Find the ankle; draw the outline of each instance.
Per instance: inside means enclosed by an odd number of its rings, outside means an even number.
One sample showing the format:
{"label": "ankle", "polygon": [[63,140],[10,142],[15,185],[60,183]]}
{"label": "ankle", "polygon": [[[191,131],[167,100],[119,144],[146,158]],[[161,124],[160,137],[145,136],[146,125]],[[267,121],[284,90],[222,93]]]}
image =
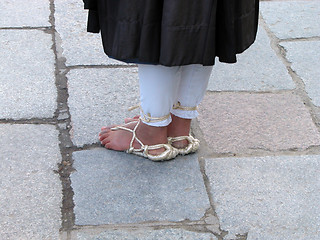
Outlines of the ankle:
{"label": "ankle", "polygon": [[148,142],[149,145],[153,145],[161,143],[167,143],[167,127],[158,127],[150,126],[141,122],[136,131],[138,137],[145,140],[142,142]]}
{"label": "ankle", "polygon": [[172,137],[183,136],[188,136],[190,132],[191,123],[191,119],[186,119],[178,117],[172,114],[171,113],[172,120],[171,124],[168,127],[168,136]]}

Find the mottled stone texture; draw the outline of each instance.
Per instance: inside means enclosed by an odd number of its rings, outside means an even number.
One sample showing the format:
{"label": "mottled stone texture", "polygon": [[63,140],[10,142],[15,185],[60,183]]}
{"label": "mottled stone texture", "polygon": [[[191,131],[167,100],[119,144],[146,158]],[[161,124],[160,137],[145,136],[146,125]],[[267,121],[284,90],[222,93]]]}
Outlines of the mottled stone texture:
{"label": "mottled stone texture", "polygon": [[248,239],[271,240],[313,239],[312,240],[320,239],[319,224],[320,226],[320,210],[319,206],[320,198],[320,178],[319,174],[320,164],[320,155],[310,155],[308,156],[280,156],[248,158],[228,158],[206,159],[206,165],[205,170],[209,180],[211,188],[211,192],[215,205],[216,212],[220,221],[221,229],[229,232],[229,237],[225,239],[230,239],[237,234],[243,234],[248,233]]}
{"label": "mottled stone texture", "polygon": [[222,153],[226,153],[230,152],[235,153],[247,152],[260,149],[274,151],[295,149],[302,150],[314,145],[320,145],[320,134],[313,122],[311,117],[307,109],[299,97],[291,93],[273,94],[225,93],[208,94],[205,98],[199,109],[200,113],[199,118],[200,127],[208,144],[213,152]]}
{"label": "mottled stone texture", "polygon": [[0,239],[58,239],[59,235],[61,212],[62,188],[59,175],[52,171],[57,170],[57,165],[61,160],[58,144],[58,133],[53,125],[29,125],[25,124],[21,125],[0,124],[0,220]]}
{"label": "mottled stone texture", "polygon": [[55,0],[55,20],[57,33],[59,37],[58,39],[63,51],[62,54],[66,59],[66,65],[93,65],[108,64],[113,65],[120,64],[127,65],[124,63],[108,58],[104,53],[100,34],[88,33],[86,29],[87,27],[87,19],[88,11],[84,9],[83,1],[75,0]]}
{"label": "mottled stone texture", "polygon": [[257,38],[253,45],[243,53],[237,56],[237,63],[231,64],[221,63],[217,61],[213,69],[208,86],[208,90],[215,91],[268,91],[275,90],[292,89],[295,87],[294,83],[288,73],[286,67],[271,47],[270,40],[262,26],[259,26]]}
{"label": "mottled stone texture", "polygon": [[314,0],[312,1],[269,1],[261,1],[260,8],[261,13],[263,18],[272,32],[279,38],[281,39],[311,37],[320,36],[320,5],[318,0]]}
{"label": "mottled stone texture", "polygon": [[210,208],[208,197],[206,192],[196,154],[190,155],[183,157],[179,157],[173,161],[165,162],[153,162],[149,160],[129,154],[102,149],[97,149],[75,152],[73,155],[75,172],[71,174],[72,187],[74,192],[75,214],[75,223],[78,225],[95,225],[125,223],[135,223],[151,221],[182,221],[186,219],[193,220],[199,220],[204,216],[206,209]]}
{"label": "mottled stone texture", "polygon": [[286,52],[286,57],[292,64],[292,68],[295,72],[304,82],[306,91],[308,95],[316,106],[320,107],[320,41],[302,41],[298,42],[284,42],[280,44],[285,48]]}
{"label": "mottled stone texture", "polygon": [[29,0],[28,1],[22,0],[0,0],[0,27],[41,27],[46,26],[44,27],[50,26],[49,19],[50,12],[49,5],[49,1]]}
{"label": "mottled stone texture", "polygon": [[68,101],[71,115],[72,127],[71,135],[74,145],[81,146],[98,142],[98,134],[102,126],[106,126],[117,123],[118,124],[124,123],[124,118],[131,115],[134,116],[139,111],[128,112],[128,108],[139,103],[138,76],[136,68],[126,68],[112,69],[80,69],[72,70],[68,73],[69,93],[69,97]]}
{"label": "mottled stone texture", "polygon": [[54,54],[51,49],[52,45],[52,40],[50,35],[40,30],[2,30],[0,33],[0,44],[1,48],[0,53],[0,119],[41,118],[48,118],[53,117],[56,106],[56,102],[57,92],[55,84],[54,67]]}

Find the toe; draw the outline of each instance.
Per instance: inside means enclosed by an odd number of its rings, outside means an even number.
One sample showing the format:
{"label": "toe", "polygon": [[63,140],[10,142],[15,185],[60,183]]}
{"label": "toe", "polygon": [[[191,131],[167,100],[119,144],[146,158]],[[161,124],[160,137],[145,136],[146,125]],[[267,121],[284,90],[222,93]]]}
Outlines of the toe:
{"label": "toe", "polygon": [[112,146],[113,145],[109,142],[104,145],[105,147],[105,148],[109,149],[113,149]]}
{"label": "toe", "polygon": [[140,116],[138,115],[137,115],[132,118],[125,118],[125,123],[128,123],[133,122],[138,120]]}
{"label": "toe", "polygon": [[99,140],[102,141],[109,136],[109,132],[111,131],[104,131],[100,133],[99,136]]}
{"label": "toe", "polygon": [[110,143],[110,139],[108,137],[103,140],[101,142],[102,145],[106,146],[106,144]]}
{"label": "toe", "polygon": [[101,127],[101,131],[104,131],[112,128],[117,126],[119,126],[115,124],[113,125],[105,126]]}

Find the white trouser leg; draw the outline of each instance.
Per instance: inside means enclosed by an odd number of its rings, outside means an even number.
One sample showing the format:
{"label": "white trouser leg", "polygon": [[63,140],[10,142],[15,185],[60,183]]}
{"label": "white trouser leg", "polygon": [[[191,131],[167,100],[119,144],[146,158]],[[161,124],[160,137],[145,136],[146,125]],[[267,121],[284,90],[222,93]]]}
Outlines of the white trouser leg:
{"label": "white trouser leg", "polygon": [[[154,65],[138,64],[139,78],[140,90],[141,112],[142,122],[148,125],[160,127],[170,125],[171,119],[170,112],[174,103],[176,99],[180,78],[179,67],[167,67],[159,65]],[[160,119],[153,119],[158,118]]]}
{"label": "white trouser leg", "polygon": [[[174,104],[179,104],[183,109],[172,109],[171,113],[181,118],[190,119],[196,118],[198,115],[198,111],[194,108],[199,105],[203,98],[205,94],[210,76],[213,66],[205,66],[198,64],[191,65],[181,66],[181,77],[180,84],[178,88],[178,92],[177,97]],[[193,110],[188,110],[193,108]]]}

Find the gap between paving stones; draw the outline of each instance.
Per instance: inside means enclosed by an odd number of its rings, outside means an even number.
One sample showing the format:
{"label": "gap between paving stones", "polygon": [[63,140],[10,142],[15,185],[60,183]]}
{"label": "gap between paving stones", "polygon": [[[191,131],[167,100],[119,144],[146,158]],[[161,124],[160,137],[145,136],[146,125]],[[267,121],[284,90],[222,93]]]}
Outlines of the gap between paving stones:
{"label": "gap between paving stones", "polygon": [[320,40],[320,37],[297,38],[287,39],[279,39],[270,29],[263,18],[260,13],[260,24],[265,30],[270,39],[271,44],[271,48],[275,51],[276,54],[281,60],[286,67],[290,76],[296,85],[294,93],[300,96],[303,102],[308,109],[311,115],[312,119],[319,131],[320,131],[320,107],[315,106],[312,102],[306,91],[304,82],[300,76],[291,68],[292,63],[286,58],[286,50],[279,44],[282,42],[305,41]]}
{"label": "gap between paving stones", "polygon": [[121,68],[135,68],[138,66],[136,65],[131,64],[133,65],[105,65],[101,64],[103,65],[73,65],[66,67],[71,70],[74,69],[84,69],[88,68],[93,69],[104,69]]}
{"label": "gap between paving stones", "polygon": [[39,27],[0,27],[0,30],[50,30],[51,28],[52,27],[45,26],[41,26]]}
{"label": "gap between paving stones", "polygon": [[[57,108],[55,114],[57,121],[57,128],[59,131],[59,144],[62,161],[58,167],[58,173],[59,173],[62,186],[62,206],[61,210],[62,222],[62,226],[61,230],[72,228],[74,224],[73,201],[73,193],[69,176],[73,170],[72,165],[72,152],[69,148],[73,145],[71,141],[69,133],[70,125],[70,115],[67,103],[68,95],[66,74],[65,59],[61,56],[62,50],[59,46],[59,39],[61,43],[61,41],[55,28],[55,23],[54,10],[55,12],[54,0],[49,0],[50,4],[50,12],[49,21],[51,25],[51,31],[53,46],[52,44],[52,49],[54,53],[55,57],[55,73],[57,92]],[[60,115],[64,116],[58,121]]]}
{"label": "gap between paving stones", "polygon": [[300,38],[291,38],[283,39],[279,39],[279,42],[293,42],[308,41],[320,41],[320,37],[302,37]]}
{"label": "gap between paving stones", "polygon": [[[190,238],[191,236],[195,237],[198,234],[208,234],[208,238],[211,235],[210,239],[223,240],[224,235],[219,235],[215,234],[210,231],[203,229],[190,229],[187,227],[164,227],[161,226],[157,227],[146,227],[120,228],[116,227],[112,228],[99,228],[89,229],[75,230],[69,234],[70,237],[66,239],[77,239],[75,236],[79,234],[83,236],[95,236],[95,239],[111,239],[110,237],[118,239],[133,239],[141,239],[138,237],[143,237],[143,239],[167,239],[174,237],[171,239],[178,239],[175,233],[172,237],[170,231],[183,231],[190,233],[194,233],[195,235],[180,236],[179,239],[187,239],[183,237],[187,237],[189,239],[198,239],[196,238]],[[165,236],[156,234],[158,236],[155,238],[154,234],[148,235],[151,233],[158,232],[160,231],[169,231]],[[121,233],[122,238],[118,238],[118,237],[112,234],[116,232]],[[239,236],[238,240],[245,240],[244,236]],[[135,234],[140,232],[140,233],[144,232],[144,237],[139,234],[135,236]],[[100,235],[105,234],[107,235]]]}

